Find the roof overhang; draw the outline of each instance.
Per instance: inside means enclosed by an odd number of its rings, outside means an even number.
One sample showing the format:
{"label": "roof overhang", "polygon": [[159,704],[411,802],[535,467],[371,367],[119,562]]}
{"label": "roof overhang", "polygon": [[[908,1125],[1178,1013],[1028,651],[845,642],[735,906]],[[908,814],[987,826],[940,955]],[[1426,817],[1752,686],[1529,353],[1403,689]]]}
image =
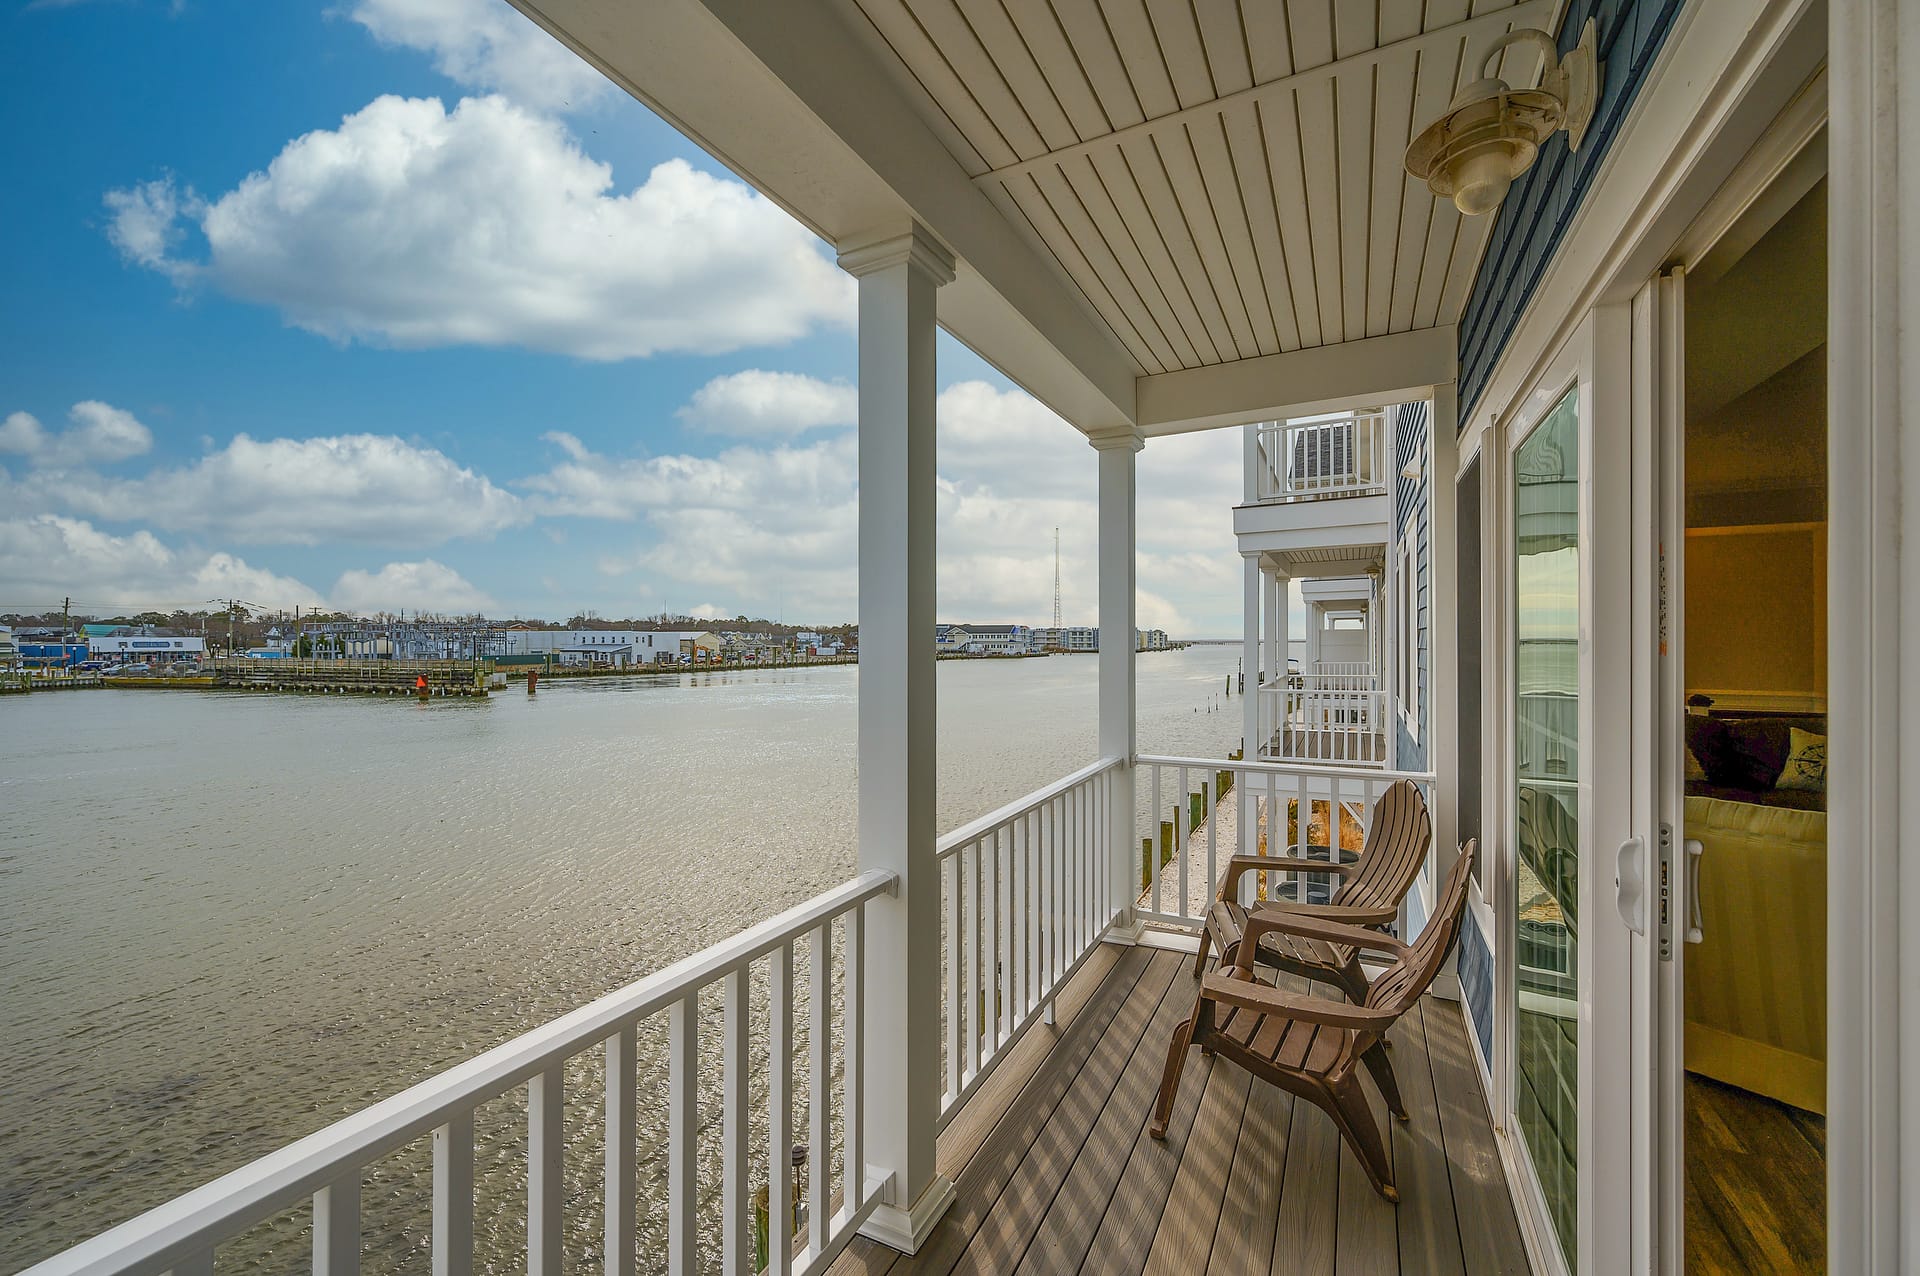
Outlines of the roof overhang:
{"label": "roof overhang", "polygon": [[[1464,219],[1404,174],[1398,159],[1410,127],[1441,109],[1505,30],[1550,20],[1554,0],[1520,0],[1468,15],[1465,3],[1378,11],[1359,5],[1312,11],[1271,32],[1265,10],[1236,23],[1196,9],[1175,32],[1094,12],[1056,15],[1059,31],[1006,11],[972,34],[952,0],[907,9],[897,0],[514,0],[510,2],[830,244],[841,245],[920,224],[959,259],[958,277],[939,293],[939,320],[948,331],[1087,434],[1126,430],[1156,436],[1424,396],[1455,378],[1454,322],[1484,246],[1490,219]],[[1022,112],[1021,96],[1063,104],[1079,98],[1081,119],[984,152],[970,142],[998,111]],[[1135,119],[1085,125],[1094,91],[1136,96]],[[1076,38],[1110,20],[1114,55],[1099,70],[1081,63]],[[1499,67],[1512,82],[1526,82],[1534,66],[1513,54]],[[1163,169],[1115,185],[1143,156],[1159,155]],[[1139,75],[1169,83],[1177,95],[1156,106]],[[1197,71],[1219,52],[1239,79]],[[1113,202],[1081,204],[1090,187]]]}

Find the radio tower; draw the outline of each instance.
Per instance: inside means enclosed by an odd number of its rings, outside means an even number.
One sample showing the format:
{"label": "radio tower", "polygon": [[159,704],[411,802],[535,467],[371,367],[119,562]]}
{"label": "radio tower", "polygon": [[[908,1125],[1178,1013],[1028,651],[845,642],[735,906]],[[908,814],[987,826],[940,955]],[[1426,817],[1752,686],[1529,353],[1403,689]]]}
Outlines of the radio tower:
{"label": "radio tower", "polygon": [[1054,632],[1054,641],[1057,645],[1061,640],[1060,632],[1063,627],[1059,545],[1059,526],[1055,527],[1055,572],[1052,625]]}

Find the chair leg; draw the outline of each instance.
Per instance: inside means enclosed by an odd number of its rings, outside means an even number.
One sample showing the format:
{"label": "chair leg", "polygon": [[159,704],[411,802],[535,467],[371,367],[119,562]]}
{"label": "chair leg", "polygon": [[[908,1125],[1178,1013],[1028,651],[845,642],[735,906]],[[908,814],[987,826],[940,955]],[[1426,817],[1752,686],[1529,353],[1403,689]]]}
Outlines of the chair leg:
{"label": "chair leg", "polygon": [[1194,1019],[1190,1017],[1178,1025],[1173,1033],[1166,1064],[1149,1125],[1149,1134],[1156,1140],[1164,1140],[1193,1031]]}
{"label": "chair leg", "polygon": [[1403,1122],[1409,1120],[1409,1114],[1402,1100],[1391,1061],[1384,1051],[1384,1039],[1375,1043],[1363,1053],[1362,1059],[1393,1116]]}
{"label": "chair leg", "polygon": [[1204,975],[1211,941],[1211,930],[1206,926],[1202,926],[1199,938],[1198,951],[1193,971],[1193,977],[1198,978]]}
{"label": "chair leg", "polygon": [[1399,1199],[1392,1166],[1382,1135],[1375,1121],[1363,1088],[1354,1074],[1348,1073],[1341,1081],[1330,1082],[1329,1091],[1332,1107],[1331,1112],[1375,1189],[1384,1199],[1397,1204]]}

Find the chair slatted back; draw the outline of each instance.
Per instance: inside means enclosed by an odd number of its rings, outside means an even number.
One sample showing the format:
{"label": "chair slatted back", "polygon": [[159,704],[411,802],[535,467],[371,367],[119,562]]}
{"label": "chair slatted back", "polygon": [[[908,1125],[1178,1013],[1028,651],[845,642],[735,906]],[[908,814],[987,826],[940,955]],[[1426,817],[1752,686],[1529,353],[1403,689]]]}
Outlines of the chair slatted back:
{"label": "chair slatted back", "polygon": [[1444,964],[1458,937],[1465,907],[1472,863],[1476,852],[1476,841],[1467,841],[1446,880],[1436,912],[1418,938],[1392,968],[1374,980],[1366,1000],[1369,1007],[1400,1015],[1423,995]]}
{"label": "chair slatted back", "polygon": [[1330,903],[1371,908],[1398,907],[1423,867],[1432,839],[1432,826],[1426,802],[1418,786],[1403,778],[1390,785],[1375,804],[1360,861]]}

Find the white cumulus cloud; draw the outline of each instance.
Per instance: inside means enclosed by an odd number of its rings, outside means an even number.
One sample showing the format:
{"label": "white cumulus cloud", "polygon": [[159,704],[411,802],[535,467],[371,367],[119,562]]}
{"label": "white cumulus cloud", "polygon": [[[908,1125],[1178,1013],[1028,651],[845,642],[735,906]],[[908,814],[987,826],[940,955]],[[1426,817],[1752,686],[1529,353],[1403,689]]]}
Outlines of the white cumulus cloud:
{"label": "white cumulus cloud", "polygon": [[751,369],[718,377],[702,386],[676,414],[682,424],[707,433],[749,437],[792,435],[816,428],[854,426],[858,416],[858,388],[844,381],[828,381],[801,374]]}
{"label": "white cumulus cloud", "polygon": [[151,451],[153,433],[130,412],[93,399],[74,404],[69,411],[69,427],[52,433],[32,414],[16,411],[0,422],[0,454],[17,454],[33,467],[60,468],[122,461]]}
{"label": "white cumulus cloud", "polygon": [[602,98],[611,87],[605,77],[503,0],[356,0],[348,14],[383,44],[412,48],[429,54],[438,72],[467,87],[501,92],[523,105],[553,110],[576,109]]}
{"label": "white cumulus cloud", "polygon": [[486,537],[529,518],[520,498],[441,452],[394,437],[361,434],[295,439],[256,439],[241,433],[224,446],[185,466],[157,469],[136,478],[115,478],[88,471],[31,476],[17,485],[14,496],[108,520],[136,520],[165,530],[204,532],[246,543],[317,544],[345,541],[429,545],[456,538]]}
{"label": "white cumulus cloud", "polygon": [[390,562],[375,573],[354,569],[343,573],[333,588],[330,602],[338,609],[361,613],[391,612],[403,609],[460,614],[497,610],[498,603],[452,568],[432,559],[409,562]]}
{"label": "white cumulus cloud", "polygon": [[[588,157],[561,123],[496,96],[464,99],[449,113],[438,100],[384,96],[329,130],[314,131],[289,143],[268,167],[210,202],[168,180],[108,193],[109,236],[129,262],[279,309],[288,323],[341,342],[360,340],[413,348],[455,345],[514,346],[594,360],[615,360],[669,352],[713,353],[793,341],[822,325],[852,322],[855,286],[788,215],[738,181],[709,175],[676,158],[660,164],[633,191],[615,192],[611,168]],[[196,221],[206,242],[204,260],[179,255],[176,218]]]}
{"label": "white cumulus cloud", "polygon": [[[549,435],[562,457],[549,470],[521,481],[531,505],[543,515],[635,521],[648,539],[598,558],[599,573],[614,579],[642,572],[667,599],[695,598],[726,613],[767,611],[780,601],[789,614],[853,616],[857,601],[857,431],[843,429],[808,442],[738,443],[714,457],[683,455],[625,458],[598,455],[573,435]],[[937,529],[940,614],[943,619],[1045,623],[1050,617],[1054,574],[1053,528],[1062,528],[1060,558],[1064,609],[1070,624],[1097,621],[1097,455],[1082,435],[1029,395],[977,380],[950,384],[939,396]],[[1137,459],[1139,624],[1185,635],[1230,635],[1238,630],[1241,582],[1230,512],[1242,489],[1240,432],[1226,430],[1152,441]],[[789,389],[800,400],[830,383],[769,372],[709,383],[769,388],[768,403]]]}
{"label": "white cumulus cloud", "polygon": [[196,607],[213,598],[238,597],[266,607],[312,606],[320,595],[299,580],[276,574],[223,551],[203,554],[172,548],[146,530],[116,536],[84,520],[48,514],[0,521],[0,598],[13,606],[57,607],[59,599],[70,596],[96,607]]}

